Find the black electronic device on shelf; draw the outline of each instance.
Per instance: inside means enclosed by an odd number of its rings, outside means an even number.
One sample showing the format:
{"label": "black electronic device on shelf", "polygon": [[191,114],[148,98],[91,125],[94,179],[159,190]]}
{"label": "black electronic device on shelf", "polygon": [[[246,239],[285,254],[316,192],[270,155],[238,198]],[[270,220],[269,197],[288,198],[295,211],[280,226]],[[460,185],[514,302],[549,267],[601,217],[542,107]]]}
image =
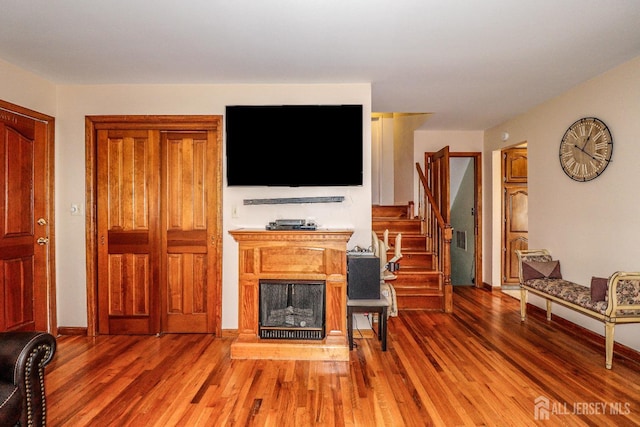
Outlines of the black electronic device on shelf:
{"label": "black electronic device on shelf", "polygon": [[280,219],[269,223],[266,227],[267,230],[316,230],[317,226],[315,222],[302,219]]}

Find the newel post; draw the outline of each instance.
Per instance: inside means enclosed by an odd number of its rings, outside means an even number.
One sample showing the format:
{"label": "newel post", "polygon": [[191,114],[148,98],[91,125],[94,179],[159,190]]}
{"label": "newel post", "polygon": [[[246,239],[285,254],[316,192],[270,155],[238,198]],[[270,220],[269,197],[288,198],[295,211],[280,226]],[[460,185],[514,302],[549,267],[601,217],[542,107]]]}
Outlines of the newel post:
{"label": "newel post", "polygon": [[451,260],[450,253],[453,230],[450,224],[447,224],[444,229],[443,238],[444,238],[443,255],[444,262],[443,269],[444,302],[444,311],[447,313],[451,313],[453,309],[453,296],[451,280]]}

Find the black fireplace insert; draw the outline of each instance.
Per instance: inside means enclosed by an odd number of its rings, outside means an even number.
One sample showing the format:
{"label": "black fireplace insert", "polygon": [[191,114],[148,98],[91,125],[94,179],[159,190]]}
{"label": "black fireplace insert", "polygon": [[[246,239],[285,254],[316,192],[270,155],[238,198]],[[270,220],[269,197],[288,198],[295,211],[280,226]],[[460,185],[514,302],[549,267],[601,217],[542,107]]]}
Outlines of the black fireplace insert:
{"label": "black fireplace insert", "polygon": [[325,281],[277,280],[259,280],[259,338],[275,339],[320,340],[325,337]]}

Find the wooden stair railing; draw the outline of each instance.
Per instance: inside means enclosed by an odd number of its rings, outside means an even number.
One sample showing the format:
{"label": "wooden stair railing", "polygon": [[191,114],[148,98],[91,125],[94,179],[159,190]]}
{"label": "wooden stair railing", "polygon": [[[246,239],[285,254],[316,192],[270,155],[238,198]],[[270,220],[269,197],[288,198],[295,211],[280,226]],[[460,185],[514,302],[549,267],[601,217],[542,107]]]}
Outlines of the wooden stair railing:
{"label": "wooden stair railing", "polygon": [[436,265],[438,270],[442,272],[443,276],[444,310],[447,314],[453,312],[453,297],[451,279],[451,254],[452,226],[445,222],[441,212],[437,209],[437,205],[430,189],[426,178],[419,163],[416,162],[416,168],[419,176],[420,188],[425,196],[420,198],[419,215],[423,223],[424,231],[427,236],[427,241],[428,249],[432,251],[436,258]]}

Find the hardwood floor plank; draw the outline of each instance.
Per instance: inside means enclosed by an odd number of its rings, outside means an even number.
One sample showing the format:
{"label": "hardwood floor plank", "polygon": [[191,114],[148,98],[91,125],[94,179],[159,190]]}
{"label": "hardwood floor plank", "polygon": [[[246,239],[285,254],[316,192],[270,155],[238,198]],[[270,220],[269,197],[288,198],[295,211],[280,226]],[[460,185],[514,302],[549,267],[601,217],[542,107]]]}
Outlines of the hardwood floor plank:
{"label": "hardwood floor plank", "polygon": [[[542,313],[532,313],[524,324],[519,317],[519,302],[505,294],[469,288],[455,288],[454,312],[406,311],[388,321],[388,351],[382,352],[377,337],[357,337],[349,361],[238,360],[230,358],[231,337],[217,338],[210,335],[171,334],[160,336],[63,336],[58,338],[58,351],[46,371],[48,425],[54,426],[208,426],[530,426],[543,424],[575,426],[640,425],[640,362],[616,353],[613,370],[604,369],[604,342],[584,338],[579,329],[556,321],[548,322]],[[536,420],[536,399],[547,399],[549,420]]]}

